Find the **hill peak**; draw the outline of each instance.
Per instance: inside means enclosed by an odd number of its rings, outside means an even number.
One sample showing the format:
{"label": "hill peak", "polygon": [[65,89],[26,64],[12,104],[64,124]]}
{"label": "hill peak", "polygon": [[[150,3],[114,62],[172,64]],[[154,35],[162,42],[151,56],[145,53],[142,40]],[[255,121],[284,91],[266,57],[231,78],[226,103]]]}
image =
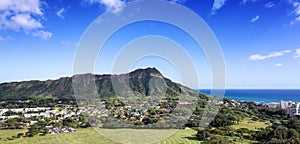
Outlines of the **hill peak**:
{"label": "hill peak", "polygon": [[149,76],[157,77],[162,78],[164,78],[162,74],[155,68],[147,67],[149,68],[142,69],[138,69],[131,72],[129,74],[130,77],[134,77],[141,78]]}

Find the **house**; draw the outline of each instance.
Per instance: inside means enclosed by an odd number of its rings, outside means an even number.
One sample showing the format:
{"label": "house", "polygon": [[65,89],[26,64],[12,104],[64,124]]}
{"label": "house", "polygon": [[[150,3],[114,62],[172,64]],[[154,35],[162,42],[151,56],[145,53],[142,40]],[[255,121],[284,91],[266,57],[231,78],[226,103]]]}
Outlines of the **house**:
{"label": "house", "polygon": [[90,104],[86,106],[90,107],[96,107],[98,105],[94,104]]}
{"label": "house", "polygon": [[0,115],[2,115],[6,112],[10,110],[8,109],[0,109]]}
{"label": "house", "polygon": [[70,132],[76,132],[76,129],[72,128],[55,128],[51,127],[53,128],[49,128],[49,133],[52,134],[69,133]]}
{"label": "house", "polygon": [[13,115],[9,116],[0,116],[0,119],[6,120],[6,119],[19,118],[21,116],[16,115]]}
{"label": "house", "polygon": [[167,103],[169,101],[167,100],[160,100],[161,103]]}
{"label": "house", "polygon": [[37,124],[39,122],[37,121],[30,121],[30,125]]}
{"label": "house", "polygon": [[279,108],[280,107],[280,103],[274,102],[272,102],[268,104],[268,107],[271,108]]}
{"label": "house", "polygon": [[25,119],[26,118],[30,118],[34,116],[39,116],[39,114],[37,113],[31,113],[29,114],[24,114]]}
{"label": "house", "polygon": [[187,105],[192,103],[186,101],[180,100],[178,100],[174,101],[180,105]]}
{"label": "house", "polygon": [[211,103],[215,105],[222,105],[227,106],[228,104],[229,103],[224,103],[224,101],[222,100],[209,100],[208,103]]}

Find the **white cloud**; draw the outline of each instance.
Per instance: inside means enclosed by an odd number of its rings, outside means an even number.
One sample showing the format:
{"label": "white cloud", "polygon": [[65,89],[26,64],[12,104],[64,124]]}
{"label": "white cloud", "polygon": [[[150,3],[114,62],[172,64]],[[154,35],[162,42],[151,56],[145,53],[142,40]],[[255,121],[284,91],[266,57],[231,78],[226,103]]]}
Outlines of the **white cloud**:
{"label": "white cloud", "polygon": [[125,4],[125,1],[119,0],[85,0],[92,4],[96,3],[104,5],[108,11],[112,11],[113,13],[117,13],[121,11],[123,8]]}
{"label": "white cloud", "polygon": [[295,9],[294,8],[294,13],[295,17],[290,23],[291,26],[295,25],[296,23],[300,22],[300,2],[296,2],[292,1],[292,3]]}
{"label": "white cloud", "polygon": [[40,1],[42,0],[1,0],[0,7],[0,31],[3,30],[7,30],[22,31],[26,33],[27,34],[35,35],[36,31],[43,31],[43,26],[41,22],[41,19],[43,19],[43,11],[42,7],[45,4]]}
{"label": "white cloud", "polygon": [[298,58],[300,58],[300,49],[296,49],[295,56],[293,57],[297,59]]}
{"label": "white cloud", "polygon": [[249,2],[253,3],[259,0],[242,0],[241,3],[243,5],[247,4],[245,3],[251,3]]}
{"label": "white cloud", "polygon": [[34,35],[32,36],[39,37],[44,40],[50,39],[52,37],[52,33],[47,31],[46,31],[41,30],[37,31],[31,34]]}
{"label": "white cloud", "polygon": [[212,15],[216,13],[216,11],[217,11],[225,5],[225,2],[228,0],[214,0],[212,11],[211,15],[212,13]]}
{"label": "white cloud", "polygon": [[169,0],[169,1],[177,3],[180,3],[181,4],[186,2],[186,0]]}
{"label": "white cloud", "polygon": [[267,8],[271,8],[275,6],[276,6],[274,2],[275,1],[271,1],[265,4],[266,9]]}
{"label": "white cloud", "polygon": [[251,19],[250,22],[252,23],[257,21],[260,17],[258,14],[257,16]]}
{"label": "white cloud", "polygon": [[291,26],[295,25],[296,23],[300,22],[300,14],[299,16],[293,19],[290,23]]}
{"label": "white cloud", "polygon": [[252,61],[263,60],[271,58],[278,57],[282,56],[291,52],[290,50],[282,50],[284,51],[275,52],[269,53],[271,54],[265,55],[257,54],[249,56],[249,57],[248,59]]}
{"label": "white cloud", "polygon": [[[107,11],[110,11],[114,13],[118,13],[118,12],[122,11],[123,7],[124,7],[127,0],[84,0],[84,1],[89,3],[92,4],[97,4],[104,5]],[[181,4],[186,2],[188,0],[168,0],[168,1]],[[226,2],[225,1],[227,0],[219,0],[215,0],[216,5],[217,5],[216,1],[220,4],[221,2],[222,1]]]}
{"label": "white cloud", "polygon": [[61,9],[58,11],[57,10],[57,14],[56,12],[57,16],[63,19],[64,19],[63,13],[65,12],[65,9],[63,8]]}
{"label": "white cloud", "polygon": [[4,11],[7,10],[16,12],[20,13],[29,12],[33,14],[41,15],[43,14],[41,9],[40,6],[41,5],[40,0],[1,0],[0,7],[0,11]]}
{"label": "white cloud", "polygon": [[294,8],[295,6],[295,11],[294,11],[296,15],[300,15],[300,2],[293,2]]}
{"label": "white cloud", "polygon": [[278,63],[272,66],[276,67],[282,67],[284,65],[282,63]]}
{"label": "white cloud", "polygon": [[33,29],[42,28],[42,24],[38,21],[30,16],[30,14],[17,14],[19,15],[12,16],[8,22],[7,20],[7,24],[9,25],[5,26],[10,29],[13,29],[18,31],[20,29],[29,30]]}

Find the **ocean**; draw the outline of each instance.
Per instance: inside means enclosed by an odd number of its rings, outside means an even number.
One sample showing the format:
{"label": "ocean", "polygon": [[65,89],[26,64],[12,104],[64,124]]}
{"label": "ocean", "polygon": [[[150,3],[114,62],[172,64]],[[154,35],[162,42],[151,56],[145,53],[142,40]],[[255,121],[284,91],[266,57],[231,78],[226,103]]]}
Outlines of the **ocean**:
{"label": "ocean", "polygon": [[[227,89],[226,91],[225,89],[225,93],[224,97],[229,98],[236,100],[243,101],[252,101],[260,103],[280,102],[282,100],[287,101],[300,102],[300,89]],[[201,89],[197,91],[207,94],[210,94],[210,91],[212,90],[206,89]]]}

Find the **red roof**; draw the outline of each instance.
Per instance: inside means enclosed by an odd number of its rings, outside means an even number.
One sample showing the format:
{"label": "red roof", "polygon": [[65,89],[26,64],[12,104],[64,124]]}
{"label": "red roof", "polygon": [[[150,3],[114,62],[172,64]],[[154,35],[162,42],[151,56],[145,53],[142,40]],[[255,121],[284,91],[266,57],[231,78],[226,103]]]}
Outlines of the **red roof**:
{"label": "red roof", "polygon": [[160,102],[164,102],[162,103],[168,102],[168,100],[160,100]]}

